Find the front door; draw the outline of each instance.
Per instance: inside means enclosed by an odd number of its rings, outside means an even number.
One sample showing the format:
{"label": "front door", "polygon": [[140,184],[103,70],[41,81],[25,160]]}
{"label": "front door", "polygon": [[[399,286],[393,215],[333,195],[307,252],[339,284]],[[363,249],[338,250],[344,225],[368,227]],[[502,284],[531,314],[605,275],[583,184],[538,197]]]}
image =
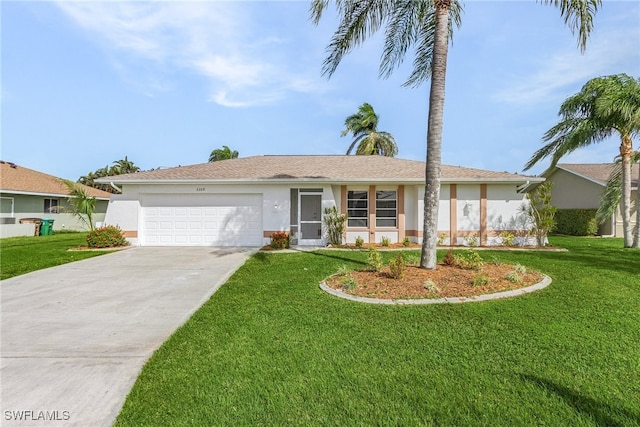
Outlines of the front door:
{"label": "front door", "polygon": [[300,205],[300,235],[299,244],[304,245],[322,245],[322,194],[305,194],[301,193],[299,207]]}

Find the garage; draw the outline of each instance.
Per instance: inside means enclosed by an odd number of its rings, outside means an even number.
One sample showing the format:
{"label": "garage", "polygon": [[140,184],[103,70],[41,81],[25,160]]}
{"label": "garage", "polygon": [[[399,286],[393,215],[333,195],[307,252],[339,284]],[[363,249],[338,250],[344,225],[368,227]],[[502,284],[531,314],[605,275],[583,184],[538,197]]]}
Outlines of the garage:
{"label": "garage", "polygon": [[262,246],[262,194],[201,194],[195,195],[173,194],[141,195],[142,234],[140,244],[147,246]]}

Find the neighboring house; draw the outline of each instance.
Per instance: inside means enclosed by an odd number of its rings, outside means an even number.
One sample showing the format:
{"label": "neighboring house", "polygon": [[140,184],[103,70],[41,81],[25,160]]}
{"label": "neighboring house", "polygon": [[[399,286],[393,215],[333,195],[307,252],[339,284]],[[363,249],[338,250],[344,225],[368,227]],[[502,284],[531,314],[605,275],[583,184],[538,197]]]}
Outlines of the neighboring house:
{"label": "neighboring house", "polygon": [[[610,175],[615,165],[614,163],[605,163],[601,164],[558,164],[541,175],[553,183],[552,192],[552,204],[559,209],[598,209],[600,201]],[[619,206],[611,218],[599,226],[599,235],[623,237],[622,224],[622,219]],[[632,169],[632,227],[635,226],[635,203],[637,199],[638,185],[638,167],[637,163]]]}
{"label": "neighboring house", "polygon": [[[53,230],[67,229],[72,230],[81,230],[86,228],[82,221],[72,215],[67,209],[68,189],[62,179],[8,162],[0,161],[0,222],[2,230],[0,236],[5,237],[30,234],[22,231],[25,227],[20,227],[20,219],[27,218],[46,218],[54,220]],[[94,221],[103,222],[111,193],[89,187],[85,187],[89,195],[97,198]]]}
{"label": "neighboring house", "polygon": [[[352,243],[359,235],[366,242],[380,242],[383,235],[393,242],[400,242],[406,237],[415,242],[421,241],[422,233],[425,163],[381,156],[256,156],[104,178],[97,181],[122,186],[122,193],[111,197],[105,223],[120,227],[132,244],[147,246],[261,246],[269,242],[271,234],[277,231],[286,231],[292,234],[293,245],[321,245],[327,241],[322,221],[324,209],[335,206],[347,217],[346,242]],[[493,244],[501,231],[523,232],[520,209],[525,197],[523,190],[530,184],[542,182],[543,178],[443,165],[438,230],[444,241],[464,244],[464,238],[475,233],[482,244]]]}

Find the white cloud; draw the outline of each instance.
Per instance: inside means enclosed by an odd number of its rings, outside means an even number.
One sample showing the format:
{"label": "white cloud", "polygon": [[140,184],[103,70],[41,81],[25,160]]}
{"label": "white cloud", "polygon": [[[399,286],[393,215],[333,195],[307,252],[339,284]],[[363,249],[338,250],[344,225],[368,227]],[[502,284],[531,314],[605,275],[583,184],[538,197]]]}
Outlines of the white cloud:
{"label": "white cloud", "polygon": [[[187,70],[202,76],[209,81],[211,90],[208,99],[221,105],[231,107],[241,107],[270,104],[280,99],[287,93],[307,93],[317,90],[320,80],[314,77],[318,70],[292,72],[287,66],[287,61],[282,61],[283,49],[289,41],[273,34],[259,34],[261,27],[256,24],[249,5],[236,2],[75,2],[58,1],[57,6],[79,26],[96,37],[115,60],[118,68],[136,67],[136,62],[141,60]],[[149,85],[143,92],[150,93],[155,89]],[[145,79],[158,82],[157,76]],[[136,73],[125,73],[130,76]]]}
{"label": "white cloud", "polygon": [[621,29],[609,32],[606,37],[594,41],[588,46],[585,54],[581,55],[576,48],[558,53],[548,58],[542,58],[537,66],[532,66],[536,71],[529,75],[519,75],[516,82],[510,82],[495,94],[495,100],[503,102],[525,105],[534,104],[556,98],[563,99],[575,91],[572,87],[570,94],[565,91],[572,86],[581,87],[587,80],[602,75],[623,72],[622,67],[637,55],[639,47],[637,29],[632,30]]}

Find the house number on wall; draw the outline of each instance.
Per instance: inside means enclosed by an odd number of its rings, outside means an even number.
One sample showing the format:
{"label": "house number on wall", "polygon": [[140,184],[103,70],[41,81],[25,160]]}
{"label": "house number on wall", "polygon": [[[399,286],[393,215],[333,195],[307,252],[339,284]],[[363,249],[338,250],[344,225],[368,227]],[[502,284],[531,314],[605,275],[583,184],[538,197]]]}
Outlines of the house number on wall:
{"label": "house number on wall", "polygon": [[196,187],[196,192],[203,192],[205,191],[205,187]]}

